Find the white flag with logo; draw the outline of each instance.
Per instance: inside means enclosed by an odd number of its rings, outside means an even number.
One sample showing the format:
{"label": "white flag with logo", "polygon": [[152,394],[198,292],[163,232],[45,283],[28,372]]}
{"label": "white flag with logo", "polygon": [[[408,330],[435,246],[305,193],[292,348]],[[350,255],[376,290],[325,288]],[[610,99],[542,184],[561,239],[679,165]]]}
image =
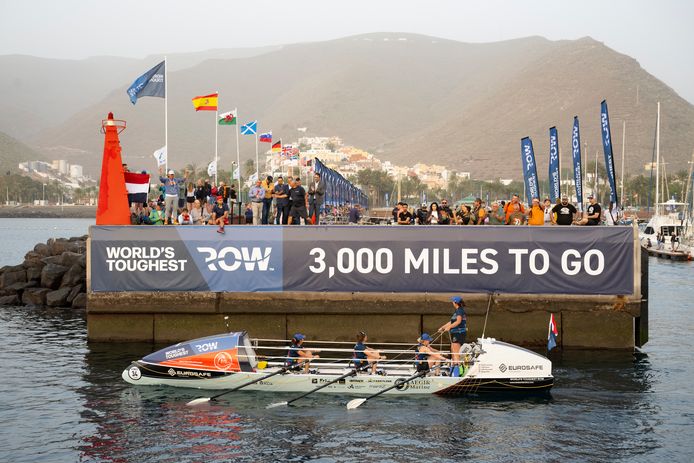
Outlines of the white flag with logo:
{"label": "white flag with logo", "polygon": [[209,163],[207,170],[208,176],[212,176],[216,174],[217,170],[216,163],[216,161],[213,161]]}
{"label": "white flag with logo", "polygon": [[167,148],[168,147],[164,146],[163,147],[153,153],[153,155],[157,162],[157,167],[160,167],[167,164]]}

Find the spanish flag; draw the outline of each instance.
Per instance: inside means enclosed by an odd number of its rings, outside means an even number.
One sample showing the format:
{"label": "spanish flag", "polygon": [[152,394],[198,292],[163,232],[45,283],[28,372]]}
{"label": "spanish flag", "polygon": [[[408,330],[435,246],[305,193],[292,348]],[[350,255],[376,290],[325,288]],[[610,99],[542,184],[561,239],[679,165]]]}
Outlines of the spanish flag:
{"label": "spanish flag", "polygon": [[202,96],[197,96],[192,99],[193,105],[196,111],[201,111],[199,110],[208,111],[217,111],[218,101],[218,93],[213,93],[213,94]]}
{"label": "spanish flag", "polygon": [[277,153],[281,152],[281,140],[272,144],[271,152],[275,153],[276,151]]}

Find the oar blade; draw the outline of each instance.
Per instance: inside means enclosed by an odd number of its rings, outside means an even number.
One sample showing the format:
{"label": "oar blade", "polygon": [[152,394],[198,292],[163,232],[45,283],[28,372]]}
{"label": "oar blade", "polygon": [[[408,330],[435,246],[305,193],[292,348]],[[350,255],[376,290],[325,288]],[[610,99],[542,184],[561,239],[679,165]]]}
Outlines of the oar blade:
{"label": "oar blade", "polygon": [[288,402],[284,401],[285,402],[279,402],[267,405],[265,409],[269,409],[288,405]]}
{"label": "oar blade", "polygon": [[202,397],[204,398],[198,398],[190,401],[185,404],[188,406],[194,406],[209,402],[211,399],[207,397]]}
{"label": "oar blade", "polygon": [[350,410],[355,409],[362,405],[363,403],[367,401],[367,399],[365,398],[359,398],[351,400],[347,404],[347,409]]}

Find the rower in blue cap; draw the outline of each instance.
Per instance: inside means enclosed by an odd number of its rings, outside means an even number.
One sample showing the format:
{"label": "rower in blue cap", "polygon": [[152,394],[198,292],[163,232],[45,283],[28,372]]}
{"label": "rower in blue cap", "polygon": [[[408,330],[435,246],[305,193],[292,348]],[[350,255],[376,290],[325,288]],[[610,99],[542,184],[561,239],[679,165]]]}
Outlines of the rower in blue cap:
{"label": "rower in blue cap", "polygon": [[309,371],[310,360],[319,358],[319,356],[314,353],[321,351],[318,349],[307,349],[303,347],[305,336],[300,333],[296,333],[292,338],[290,347],[289,347],[285,363],[286,367],[292,367],[303,364],[304,368],[304,373],[308,373]]}
{"label": "rower in blue cap", "polygon": [[415,365],[418,372],[424,371],[428,371],[433,369],[435,374],[440,374],[439,368],[442,361],[446,360],[446,357],[433,348],[430,344],[433,340],[428,333],[422,333],[418,341],[415,358]]}
{"label": "rower in blue cap", "polygon": [[460,364],[460,353],[461,346],[465,343],[467,331],[467,322],[465,310],[465,305],[463,299],[459,296],[453,296],[451,301],[455,310],[449,322],[441,326],[437,331],[441,333],[448,331],[450,336],[451,346],[451,353],[452,363],[451,374],[454,375],[459,371],[458,367]]}

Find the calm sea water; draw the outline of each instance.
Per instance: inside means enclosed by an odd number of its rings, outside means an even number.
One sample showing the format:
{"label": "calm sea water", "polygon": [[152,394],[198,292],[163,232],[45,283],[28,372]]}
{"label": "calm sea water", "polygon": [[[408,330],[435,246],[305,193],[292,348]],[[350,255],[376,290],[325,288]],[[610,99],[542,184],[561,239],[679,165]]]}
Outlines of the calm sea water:
{"label": "calm sea water", "polygon": [[[650,341],[645,348],[645,356],[599,351],[552,352],[556,385],[548,397],[379,398],[349,413],[345,408],[347,398],[323,395],[297,402],[297,407],[266,410],[264,405],[277,401],[277,397],[260,393],[232,393],[224,401],[195,409],[184,405],[201,392],[160,388],[136,388],[121,382],[120,373],[129,362],[155,349],[149,344],[113,345],[87,343],[84,314],[61,310],[0,309],[0,333],[4,346],[0,387],[0,462],[203,462],[226,461],[491,461],[679,461],[694,461],[694,369],[690,360],[694,344],[694,264],[653,260],[651,264]],[[66,236],[85,233],[75,220],[68,221],[78,228],[44,229],[45,233],[23,220],[24,239],[14,238],[12,254],[21,256],[36,243],[60,231]]]}

